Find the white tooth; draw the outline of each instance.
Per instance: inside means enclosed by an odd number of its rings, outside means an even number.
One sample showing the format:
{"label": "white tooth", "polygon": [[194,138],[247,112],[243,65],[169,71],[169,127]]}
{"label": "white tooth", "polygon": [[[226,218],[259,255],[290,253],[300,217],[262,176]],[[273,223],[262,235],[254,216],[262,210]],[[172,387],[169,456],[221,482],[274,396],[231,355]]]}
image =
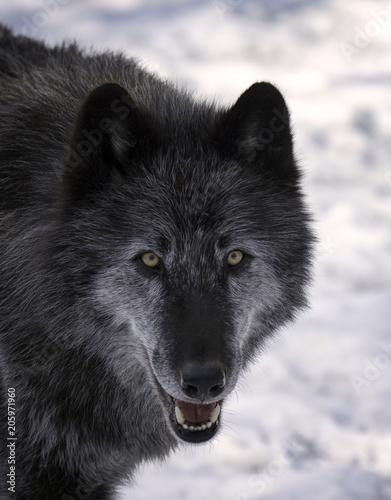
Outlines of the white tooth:
{"label": "white tooth", "polygon": [[189,429],[189,430],[194,431],[195,427],[194,429],[194,426],[190,426]]}
{"label": "white tooth", "polygon": [[185,422],[185,418],[183,414],[180,409],[176,406],[175,407],[175,413],[177,421],[180,425],[183,425]]}
{"label": "white tooth", "polygon": [[182,426],[186,431],[188,429],[188,425],[186,424],[182,424]]}
{"label": "white tooth", "polygon": [[209,417],[209,421],[213,423],[215,423],[217,420],[220,413],[220,406],[218,403],[211,413]]}
{"label": "white tooth", "polygon": [[206,425],[207,428],[211,428],[212,424],[213,426],[212,422],[209,421]]}
{"label": "white tooth", "polygon": [[207,427],[206,423],[205,425],[204,423],[201,427],[202,430],[205,430]]}

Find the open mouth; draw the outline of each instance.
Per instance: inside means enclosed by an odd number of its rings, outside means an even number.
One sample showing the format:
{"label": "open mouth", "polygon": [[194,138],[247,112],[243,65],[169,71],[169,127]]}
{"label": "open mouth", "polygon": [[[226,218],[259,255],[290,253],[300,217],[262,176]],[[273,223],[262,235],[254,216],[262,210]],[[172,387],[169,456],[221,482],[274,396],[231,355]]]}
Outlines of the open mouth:
{"label": "open mouth", "polygon": [[209,440],[215,436],[220,426],[221,415],[221,411],[224,399],[216,401],[203,403],[199,401],[194,403],[175,398],[166,392],[155,376],[156,385],[161,397],[161,401],[166,411],[166,415],[173,431],[183,441],[191,443],[201,443]]}
{"label": "open mouth", "polygon": [[193,403],[182,401],[171,396],[158,384],[161,395],[164,396],[165,406],[168,411],[169,421],[174,432],[181,440],[191,443],[201,443],[210,440],[217,432],[220,424],[222,400],[210,403]]}
{"label": "open mouth", "polygon": [[219,425],[222,400],[214,403],[191,403],[179,400],[171,397],[171,403],[170,420],[173,428],[177,435],[184,441],[194,443],[200,443],[209,440],[216,434]]}

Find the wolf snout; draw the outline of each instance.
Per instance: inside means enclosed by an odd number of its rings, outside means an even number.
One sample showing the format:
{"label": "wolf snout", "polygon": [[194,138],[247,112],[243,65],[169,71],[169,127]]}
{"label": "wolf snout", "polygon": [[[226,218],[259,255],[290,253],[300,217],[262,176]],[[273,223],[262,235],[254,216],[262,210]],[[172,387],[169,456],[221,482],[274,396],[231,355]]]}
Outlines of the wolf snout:
{"label": "wolf snout", "polygon": [[180,383],[183,393],[190,398],[202,401],[206,400],[210,400],[218,396],[223,392],[225,385],[225,372],[219,362],[213,362],[186,362],[179,371],[180,375]]}

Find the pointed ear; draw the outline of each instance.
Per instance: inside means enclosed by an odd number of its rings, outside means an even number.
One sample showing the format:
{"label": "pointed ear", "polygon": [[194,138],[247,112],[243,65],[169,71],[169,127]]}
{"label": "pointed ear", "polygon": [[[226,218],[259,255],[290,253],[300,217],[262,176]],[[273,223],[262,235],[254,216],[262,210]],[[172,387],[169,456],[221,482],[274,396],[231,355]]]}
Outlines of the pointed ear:
{"label": "pointed ear", "polygon": [[299,175],[293,159],[292,140],[290,125],[289,113],[282,94],[270,83],[263,82],[254,84],[242,94],[232,108],[225,112],[217,126],[216,132],[218,144],[232,157],[240,161],[252,164],[264,170],[269,170],[278,175],[284,180],[291,181]]}
{"label": "pointed ear", "polygon": [[73,201],[83,199],[91,193],[108,185],[114,178],[118,179],[126,173],[126,165],[129,160],[138,156],[154,143],[157,138],[150,118],[142,110],[138,108],[126,89],[115,83],[105,83],[95,89],[88,95],[79,112],[71,144],[66,161],[66,165],[63,177],[63,193],[67,201]]}

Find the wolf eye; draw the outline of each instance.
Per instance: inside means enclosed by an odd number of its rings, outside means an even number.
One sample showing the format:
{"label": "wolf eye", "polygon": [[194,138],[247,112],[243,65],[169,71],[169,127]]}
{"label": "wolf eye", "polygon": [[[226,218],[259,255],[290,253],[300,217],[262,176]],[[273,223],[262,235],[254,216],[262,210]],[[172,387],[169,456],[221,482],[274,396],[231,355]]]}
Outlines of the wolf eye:
{"label": "wolf eye", "polygon": [[227,261],[230,266],[235,266],[239,264],[243,259],[244,255],[240,250],[236,250],[232,251],[228,254]]}
{"label": "wolf eye", "polygon": [[152,252],[147,252],[143,254],[142,253],[141,258],[143,264],[150,268],[155,268],[159,265],[160,261],[159,257],[154,253]]}

